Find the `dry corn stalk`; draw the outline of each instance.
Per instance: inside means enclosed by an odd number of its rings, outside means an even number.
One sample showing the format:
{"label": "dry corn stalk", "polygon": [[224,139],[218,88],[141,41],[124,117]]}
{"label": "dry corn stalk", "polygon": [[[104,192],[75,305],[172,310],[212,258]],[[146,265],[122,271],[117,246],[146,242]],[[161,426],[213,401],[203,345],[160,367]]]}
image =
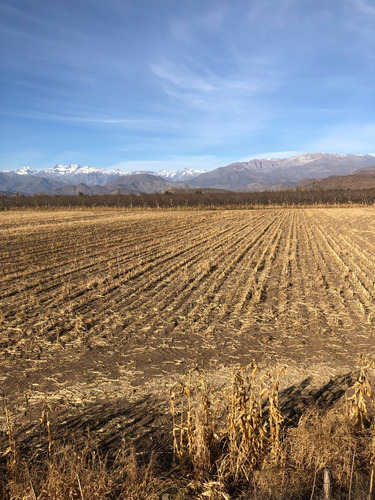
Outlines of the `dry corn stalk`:
{"label": "dry corn stalk", "polygon": [[181,466],[184,470],[193,469],[196,475],[200,476],[208,473],[214,461],[214,456],[216,455],[215,424],[214,415],[211,406],[210,391],[204,379],[198,371],[194,380],[192,377],[192,373],[190,373],[186,384],[181,384],[173,389],[170,394],[170,405],[173,421],[173,435],[174,457],[180,462]]}
{"label": "dry corn stalk", "polygon": [[248,478],[251,470],[257,463],[265,448],[266,435],[264,426],[262,410],[262,399],[265,395],[265,391],[260,388],[256,389],[256,382],[259,376],[259,372],[257,364],[254,360],[253,363],[245,368],[240,367],[239,371],[233,375],[232,384],[229,391],[227,391],[225,397],[227,400],[227,419],[226,428],[224,432],[227,445],[227,452],[223,457],[221,464],[221,474],[232,477],[236,481],[244,477]]}
{"label": "dry corn stalk", "polygon": [[[261,375],[257,365],[254,360],[250,365],[238,369],[233,375],[231,385],[224,390],[222,398],[213,399],[213,395],[205,380],[198,371],[193,379],[190,372],[187,382],[175,387],[170,393],[170,403],[173,421],[174,456],[180,463],[184,471],[194,471],[196,477],[205,478],[214,477],[224,483],[248,481],[255,467],[259,465],[268,452],[272,452],[273,459],[281,458],[281,427],[283,420],[279,406],[279,379],[283,369]],[[264,412],[263,407],[268,399],[268,411]]]}
{"label": "dry corn stalk", "polygon": [[42,416],[41,414],[40,423],[42,429],[44,426],[47,433],[48,443],[48,450],[49,456],[51,456],[52,446],[53,443],[51,429],[51,423],[48,410],[47,403],[46,403],[42,411]]}
{"label": "dry corn stalk", "polygon": [[[345,398],[345,405],[347,414],[352,421],[361,428],[369,427],[370,421],[368,413],[368,404],[372,399],[373,395],[371,381],[367,370],[374,365],[374,360],[370,360],[361,357],[359,362],[360,366],[360,373],[355,383],[347,392]],[[348,396],[348,392],[352,392],[352,395]]]}
{"label": "dry corn stalk", "polygon": [[285,366],[281,368],[277,367],[274,371],[266,373],[268,389],[269,413],[268,422],[269,420],[269,435],[268,437],[274,459],[278,460],[282,456],[281,437],[281,430],[284,419],[281,413],[279,401],[279,393],[280,377],[286,370]]}

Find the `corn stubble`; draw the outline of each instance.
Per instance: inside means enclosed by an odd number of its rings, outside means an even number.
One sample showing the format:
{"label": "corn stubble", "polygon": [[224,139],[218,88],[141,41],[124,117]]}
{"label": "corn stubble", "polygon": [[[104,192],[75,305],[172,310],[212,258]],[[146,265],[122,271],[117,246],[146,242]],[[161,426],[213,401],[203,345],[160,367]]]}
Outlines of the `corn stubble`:
{"label": "corn stubble", "polygon": [[[46,356],[54,350],[72,346],[78,350],[81,345],[101,345],[118,327],[127,339],[143,336],[156,345],[172,334],[184,339],[191,332],[206,338],[218,329],[240,339],[255,328],[292,337],[294,331],[310,340],[318,336],[329,342],[328,346],[342,354],[343,349],[336,337],[359,333],[364,352],[368,341],[367,331],[375,322],[375,272],[372,209],[337,209],[270,210],[199,212],[140,212],[103,210],[47,212],[42,216],[37,212],[1,214],[0,225],[0,286],[1,298],[0,317],[1,347],[9,358],[41,352]],[[147,329],[151,326],[154,334],[151,338]]]}

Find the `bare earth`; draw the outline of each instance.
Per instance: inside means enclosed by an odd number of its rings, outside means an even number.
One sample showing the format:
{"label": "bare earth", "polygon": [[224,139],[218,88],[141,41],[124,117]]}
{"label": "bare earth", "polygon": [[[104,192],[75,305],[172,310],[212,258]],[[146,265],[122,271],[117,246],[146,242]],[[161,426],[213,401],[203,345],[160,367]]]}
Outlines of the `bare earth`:
{"label": "bare earth", "polygon": [[[375,350],[375,208],[348,208],[271,209],[220,211],[135,211],[120,209],[18,211],[0,212],[0,388],[5,392],[15,423],[24,428],[40,416],[41,407],[47,405],[67,428],[82,427],[88,423],[110,441],[109,425],[130,436],[145,435],[152,441],[163,435],[163,427],[168,421],[168,395],[170,387],[191,369],[200,368],[220,387],[238,364],[247,364],[254,358],[263,366],[288,365],[283,387],[296,386],[309,376],[309,386],[320,387],[332,377],[350,372],[361,354],[372,355]],[[6,429],[1,415],[0,431]]]}

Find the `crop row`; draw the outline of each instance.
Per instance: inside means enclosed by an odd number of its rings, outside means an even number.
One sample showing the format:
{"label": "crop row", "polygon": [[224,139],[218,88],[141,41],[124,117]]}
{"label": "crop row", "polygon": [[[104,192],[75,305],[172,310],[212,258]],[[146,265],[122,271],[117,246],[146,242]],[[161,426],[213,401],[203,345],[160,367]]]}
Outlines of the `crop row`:
{"label": "crop row", "polygon": [[338,209],[294,209],[239,211],[181,212],[80,211],[7,213],[1,215],[0,280],[1,311],[0,324],[0,343],[10,354],[40,346],[45,342],[73,345],[83,340],[90,345],[101,342],[110,335],[125,343],[130,341],[156,349],[162,345],[181,344],[187,338],[203,345],[213,338],[231,340],[235,343],[265,332],[279,339],[299,335],[304,338],[326,334],[349,336],[351,331],[364,334],[375,321],[375,241],[372,209]]}

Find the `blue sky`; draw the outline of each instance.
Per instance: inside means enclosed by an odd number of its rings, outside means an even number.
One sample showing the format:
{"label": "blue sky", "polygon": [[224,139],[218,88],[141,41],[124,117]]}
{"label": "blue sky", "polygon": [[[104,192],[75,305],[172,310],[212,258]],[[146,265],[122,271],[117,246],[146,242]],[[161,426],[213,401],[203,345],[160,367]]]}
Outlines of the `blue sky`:
{"label": "blue sky", "polygon": [[209,169],[254,157],[283,157],[306,152],[325,152],[362,154],[375,152],[375,0],[51,0],[0,0],[0,169],[16,169],[26,165],[36,169],[46,168],[58,163],[76,163],[104,168],[120,168],[124,170],[192,167]]}

